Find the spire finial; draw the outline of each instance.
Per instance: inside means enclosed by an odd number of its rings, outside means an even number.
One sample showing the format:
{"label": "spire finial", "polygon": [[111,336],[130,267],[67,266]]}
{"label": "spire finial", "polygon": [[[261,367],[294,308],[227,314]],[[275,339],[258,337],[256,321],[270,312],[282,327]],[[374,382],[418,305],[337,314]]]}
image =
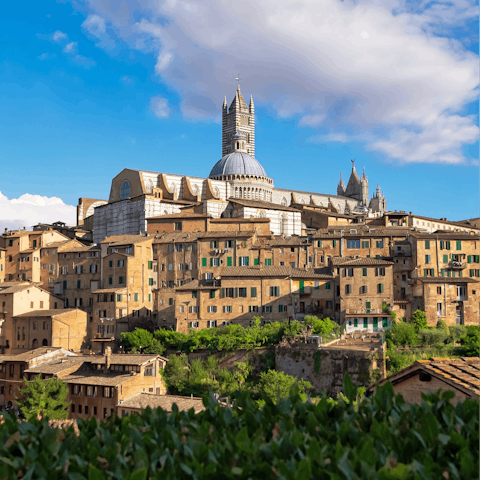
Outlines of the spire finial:
{"label": "spire finial", "polygon": [[353,159],[351,160],[352,164],[352,170],[355,170],[355,159]]}
{"label": "spire finial", "polygon": [[241,74],[237,74],[237,77],[235,79],[237,82],[237,90],[240,90],[239,82],[242,80],[239,75]]}

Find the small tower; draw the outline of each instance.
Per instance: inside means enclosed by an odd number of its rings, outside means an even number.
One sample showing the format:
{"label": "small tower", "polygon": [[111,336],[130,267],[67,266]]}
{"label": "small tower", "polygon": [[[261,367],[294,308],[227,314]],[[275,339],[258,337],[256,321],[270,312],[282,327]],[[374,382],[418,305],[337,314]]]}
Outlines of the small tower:
{"label": "small tower", "polygon": [[340,174],[340,178],[339,182],[337,186],[337,195],[342,196],[344,196],[345,192],[345,185],[343,181],[342,174],[341,172]]}
{"label": "small tower", "polygon": [[248,107],[241,93],[239,83],[235,95],[235,96],[229,107],[227,107],[226,97],[223,103],[222,110],[222,156],[232,152],[232,138],[237,132],[242,133],[245,137],[245,150],[250,156],[255,157],[255,119],[253,97],[250,98],[250,103]]}
{"label": "small tower", "polygon": [[232,139],[231,152],[246,153],[247,153],[246,139],[244,135],[240,132],[237,131],[233,136]]}
{"label": "small tower", "polygon": [[362,199],[361,200],[363,204],[363,205],[367,206],[368,205],[369,197],[369,190],[368,179],[366,175],[365,174],[365,167],[363,167],[363,172],[361,180]]}

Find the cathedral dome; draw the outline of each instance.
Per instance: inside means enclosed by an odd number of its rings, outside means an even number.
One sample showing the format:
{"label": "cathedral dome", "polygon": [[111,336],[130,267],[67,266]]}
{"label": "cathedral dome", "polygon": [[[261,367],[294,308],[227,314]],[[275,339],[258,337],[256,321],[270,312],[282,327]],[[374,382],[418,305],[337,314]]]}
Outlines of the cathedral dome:
{"label": "cathedral dome", "polygon": [[246,153],[243,153],[236,151],[223,156],[213,167],[208,178],[214,178],[225,175],[251,175],[267,177],[266,173],[260,162]]}

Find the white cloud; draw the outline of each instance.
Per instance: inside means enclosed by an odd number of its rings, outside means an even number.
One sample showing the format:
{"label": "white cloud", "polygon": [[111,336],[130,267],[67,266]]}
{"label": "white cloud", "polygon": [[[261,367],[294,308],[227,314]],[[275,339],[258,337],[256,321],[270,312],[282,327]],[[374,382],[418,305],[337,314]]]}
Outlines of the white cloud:
{"label": "white cloud", "polygon": [[168,105],[168,100],[159,96],[155,96],[150,99],[150,108],[157,117],[162,119],[167,118],[171,115],[171,111]]}
{"label": "white cloud", "polygon": [[70,42],[64,47],[63,51],[66,53],[70,54],[74,54],[77,52],[78,48],[78,42]]}
{"label": "white cloud", "polygon": [[39,223],[51,223],[57,221],[61,221],[71,225],[76,225],[76,207],[66,204],[59,197],[49,197],[37,195],[24,194],[17,198],[9,199],[0,192],[0,233],[4,228],[14,229],[26,227],[28,229]]}
{"label": "white cloud", "polygon": [[121,83],[128,86],[128,85],[132,85],[134,82],[132,78],[128,76],[122,76],[120,79]]}
{"label": "white cloud", "polygon": [[39,56],[38,55],[38,59],[43,61],[44,60],[48,60],[52,59],[56,57],[56,54],[50,53],[44,53]]}
{"label": "white cloud", "polygon": [[[244,2],[173,0],[162,2],[139,0],[114,9],[105,0],[88,0],[95,14],[88,17],[97,17],[110,25],[120,40],[135,49],[154,52],[156,57],[156,73],[179,92],[182,98],[181,112],[188,118],[216,118],[224,95],[233,96],[237,71],[243,76],[242,91],[253,94],[256,104],[268,104],[283,118],[299,118],[299,125],[323,127],[327,131],[354,131],[369,147],[405,161],[438,161],[456,163],[463,159],[462,146],[479,138],[474,118],[461,113],[466,104],[476,100],[478,81],[478,57],[451,35],[452,30],[476,19],[478,9],[473,0],[446,1],[368,0],[322,0],[263,0]],[[440,138],[447,125],[453,126],[452,134]],[[385,135],[377,136],[373,133],[379,129],[387,130]],[[325,136],[326,141],[338,141],[336,136]]]}
{"label": "white cloud", "polygon": [[87,69],[95,66],[96,62],[92,59],[81,55],[75,55],[73,59],[77,64]]}
{"label": "white cloud", "polygon": [[59,43],[68,38],[67,34],[64,33],[58,30],[54,32],[54,33],[52,36],[53,41]]}
{"label": "white cloud", "polygon": [[82,27],[86,30],[92,35],[99,38],[106,32],[106,24],[104,19],[98,15],[93,14],[88,16],[86,20],[82,23]]}

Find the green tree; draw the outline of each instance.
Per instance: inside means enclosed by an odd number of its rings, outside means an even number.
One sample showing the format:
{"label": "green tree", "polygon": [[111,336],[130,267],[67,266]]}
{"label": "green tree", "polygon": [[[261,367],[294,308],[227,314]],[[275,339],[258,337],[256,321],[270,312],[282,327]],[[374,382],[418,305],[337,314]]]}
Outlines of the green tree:
{"label": "green tree", "polygon": [[162,374],[168,390],[172,393],[177,394],[182,394],[185,388],[188,384],[189,370],[188,357],[185,355],[170,355]]}
{"label": "green tree", "polygon": [[27,420],[32,420],[40,414],[47,419],[68,419],[68,414],[67,409],[70,403],[66,401],[68,393],[68,385],[60,379],[50,378],[47,380],[42,380],[40,375],[37,375],[33,381],[24,380],[24,388],[19,390],[19,397],[15,397],[18,406]]}
{"label": "green tree", "polygon": [[415,326],[415,331],[417,332],[422,329],[426,328],[428,325],[427,318],[425,312],[424,312],[420,310],[416,310],[412,315],[410,322],[412,324]]}
{"label": "green tree", "polygon": [[463,355],[469,357],[478,357],[480,354],[480,331],[478,327],[473,328],[469,328],[466,334],[462,336],[460,341],[462,345]]}
{"label": "green tree", "polygon": [[392,325],[392,329],[386,334],[387,340],[388,348],[399,346],[404,346],[415,347],[417,344],[417,336],[416,329],[415,325],[411,323],[401,322],[397,322]]}
{"label": "green tree", "polygon": [[141,350],[142,352],[150,354],[157,354],[162,355],[166,349],[164,345],[150,332],[144,329],[138,328],[131,332],[121,332],[121,341],[125,348],[125,351],[129,351],[135,353]]}
{"label": "green tree", "polygon": [[275,404],[278,397],[280,399],[289,397],[290,389],[297,383],[299,394],[304,401],[306,399],[305,388],[311,388],[312,386],[309,381],[299,380],[295,377],[288,375],[283,372],[278,372],[274,370],[269,370],[269,371],[261,373],[256,389],[256,393],[261,400],[267,397],[271,399]]}

